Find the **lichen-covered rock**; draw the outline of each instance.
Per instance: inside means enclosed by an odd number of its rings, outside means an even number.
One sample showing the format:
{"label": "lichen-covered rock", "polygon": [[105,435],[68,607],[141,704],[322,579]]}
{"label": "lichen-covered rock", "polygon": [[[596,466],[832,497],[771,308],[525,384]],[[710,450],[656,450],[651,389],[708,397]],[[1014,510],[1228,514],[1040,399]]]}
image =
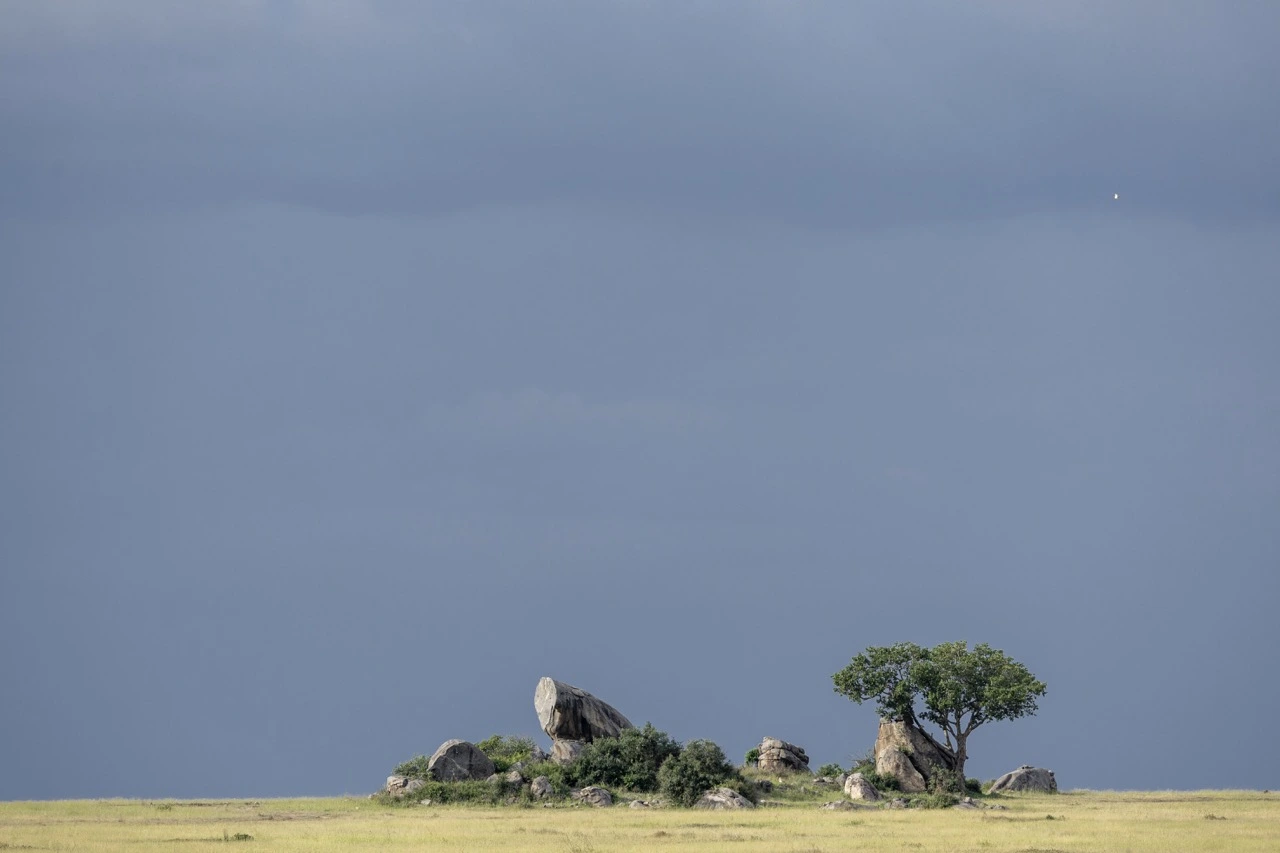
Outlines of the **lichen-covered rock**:
{"label": "lichen-covered rock", "polygon": [[875,787],[859,773],[853,773],[846,778],[843,789],[845,794],[852,800],[877,801],[881,799],[881,795]]}
{"label": "lichen-covered rock", "polygon": [[587,786],[579,790],[574,791],[570,794],[573,800],[597,807],[604,807],[613,805],[613,798],[609,791],[597,786]]}
{"label": "lichen-covered rock", "polygon": [[427,770],[436,781],[453,781],[484,780],[495,773],[495,768],[491,759],[471,743],[461,740],[453,739],[442,744],[431,757]]}
{"label": "lichen-covered rock", "polygon": [[544,676],[538,683],[535,690],[534,704],[542,730],[555,741],[580,741],[586,743],[605,737],[616,737],[625,729],[633,728],[632,723],[616,709],[584,690]]}
{"label": "lichen-covered rock", "polygon": [[1031,765],[1023,765],[1015,770],[1005,774],[997,779],[990,789],[990,793],[995,793],[1007,791],[1026,792],[1057,793],[1058,789],[1055,776],[1052,771],[1042,768],[1037,768]]}
{"label": "lichen-covered rock", "polygon": [[765,737],[759,746],[759,755],[757,766],[762,770],[768,772],[782,772],[809,771],[809,758],[802,747],[771,737]]}
{"label": "lichen-covered rock", "polygon": [[695,804],[695,808],[715,810],[733,810],[754,808],[754,804],[737,792],[728,788],[722,787],[710,790],[703,794]]}

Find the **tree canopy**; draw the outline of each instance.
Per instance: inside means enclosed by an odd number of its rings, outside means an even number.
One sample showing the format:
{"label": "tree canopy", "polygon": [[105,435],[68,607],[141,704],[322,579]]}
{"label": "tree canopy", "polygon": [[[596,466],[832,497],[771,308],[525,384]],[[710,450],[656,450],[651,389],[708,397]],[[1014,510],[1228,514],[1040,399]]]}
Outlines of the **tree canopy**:
{"label": "tree canopy", "polygon": [[957,771],[962,778],[969,734],[989,721],[1013,719],[1034,714],[1038,709],[1037,700],[1045,695],[1046,687],[1023,664],[984,643],[970,649],[965,641],[944,643],[929,648],[906,642],[884,647],[870,647],[852,659],[851,663],[833,676],[834,690],[859,704],[874,700],[881,716],[919,727],[922,719],[938,726],[957,757]]}

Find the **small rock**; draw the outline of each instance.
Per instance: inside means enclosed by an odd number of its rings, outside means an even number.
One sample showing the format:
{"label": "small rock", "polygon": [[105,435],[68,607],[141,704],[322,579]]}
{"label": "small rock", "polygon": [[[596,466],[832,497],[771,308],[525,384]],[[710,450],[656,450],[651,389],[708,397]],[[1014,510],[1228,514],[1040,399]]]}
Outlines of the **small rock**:
{"label": "small rock", "polygon": [[824,803],[818,807],[824,810],[853,811],[864,809],[868,807],[859,805],[849,801],[842,800]]}
{"label": "small rock", "polygon": [[504,778],[496,772],[485,778],[485,781],[491,783],[501,782]]}
{"label": "small rock", "polygon": [[896,798],[888,802],[887,807],[891,809],[904,809],[908,808],[908,803],[906,799],[902,798]]}
{"label": "small rock", "polygon": [[543,799],[549,797],[553,794],[553,786],[548,776],[539,776],[532,780],[531,785],[531,794],[536,798]]}
{"label": "small rock", "polygon": [[573,791],[571,795],[573,800],[591,805],[597,807],[602,807],[611,806],[613,802],[612,796],[608,790],[597,786],[588,786],[576,791]]}
{"label": "small rock", "polygon": [[967,801],[962,801],[951,807],[952,809],[967,810],[976,810],[980,807],[970,800]]}
{"label": "small rock", "polygon": [[840,773],[834,780],[836,785],[843,788],[850,774]]}
{"label": "small rock", "polygon": [[418,804],[421,806],[431,806],[433,801],[429,798],[425,798]]}
{"label": "small rock", "polygon": [[646,809],[650,808],[650,804],[648,802],[641,800],[634,800],[630,802],[628,807],[632,809]]}
{"label": "small rock", "polygon": [[522,784],[525,780],[525,779],[520,770],[513,767],[503,778],[507,782],[518,784]]}
{"label": "small rock", "polygon": [[755,808],[752,803],[736,791],[728,788],[721,787],[706,792],[695,804],[695,808],[717,810],[734,810]]}
{"label": "small rock", "polygon": [[843,789],[846,795],[853,800],[876,801],[882,799],[879,791],[859,773],[853,773],[846,778]]}

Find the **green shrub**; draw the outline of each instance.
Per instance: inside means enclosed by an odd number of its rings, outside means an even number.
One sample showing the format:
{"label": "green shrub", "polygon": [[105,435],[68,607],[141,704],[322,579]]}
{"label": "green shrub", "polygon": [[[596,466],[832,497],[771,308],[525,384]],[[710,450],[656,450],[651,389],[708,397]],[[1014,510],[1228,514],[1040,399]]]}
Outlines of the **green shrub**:
{"label": "green shrub", "polygon": [[576,783],[583,785],[591,784],[645,792],[658,790],[658,769],[670,758],[680,754],[680,745],[667,734],[646,723],[643,728],[624,730],[617,738],[602,738],[588,744],[576,762]]}
{"label": "green shrub", "polygon": [[758,747],[753,747],[747,751],[744,757],[744,766],[749,767],[753,767],[757,765],[760,757],[760,751]]}
{"label": "green shrub", "polygon": [[976,778],[969,778],[965,780],[965,786],[966,792],[972,795],[983,795],[983,789],[981,781]]}
{"label": "green shrub", "polygon": [[961,775],[954,771],[943,770],[935,765],[927,784],[927,792],[933,794],[952,794],[964,792],[964,781]]}
{"label": "green shrub", "polygon": [[429,756],[419,755],[396,766],[392,772],[393,775],[398,775],[413,779],[428,780],[432,778],[428,772],[428,766],[430,760]]}
{"label": "green shrub", "polygon": [[840,775],[844,772],[838,764],[827,763],[818,768],[817,775],[821,777],[836,777]]}
{"label": "green shrub", "polygon": [[754,780],[746,777],[739,773],[735,773],[733,777],[727,779],[720,783],[722,785],[736,791],[754,804],[758,804],[760,795],[760,788],[758,783]]}
{"label": "green shrub", "polygon": [[663,763],[658,773],[659,790],[677,804],[692,806],[704,792],[726,781],[739,777],[719,746],[708,740],[692,740],[687,743],[680,754],[669,758]]}
{"label": "green shrub", "polygon": [[533,738],[522,736],[500,735],[494,735],[475,744],[477,748],[486,754],[494,763],[496,772],[503,773],[510,769],[513,764],[529,759],[535,747]]}
{"label": "green shrub", "polygon": [[414,805],[428,799],[434,804],[453,804],[500,805],[512,802],[530,802],[532,798],[527,786],[517,783],[481,780],[477,781],[428,782],[413,792],[401,797],[393,797],[383,793],[378,795],[377,800],[386,805],[399,806]]}
{"label": "green shrub", "polygon": [[540,776],[546,776],[550,781],[557,796],[567,796],[572,788],[578,787],[578,769],[577,764],[563,765],[550,761],[527,765],[520,771],[527,779],[531,780]]}
{"label": "green shrub", "polygon": [[957,804],[960,798],[956,795],[949,793],[924,793],[906,796],[910,808],[929,809],[939,809],[948,808]]}
{"label": "green shrub", "polygon": [[874,769],[874,765],[869,769],[860,769],[861,765],[855,767],[855,772],[859,772],[874,787],[881,792],[893,792],[900,791],[900,784],[897,778],[888,774],[880,774]]}

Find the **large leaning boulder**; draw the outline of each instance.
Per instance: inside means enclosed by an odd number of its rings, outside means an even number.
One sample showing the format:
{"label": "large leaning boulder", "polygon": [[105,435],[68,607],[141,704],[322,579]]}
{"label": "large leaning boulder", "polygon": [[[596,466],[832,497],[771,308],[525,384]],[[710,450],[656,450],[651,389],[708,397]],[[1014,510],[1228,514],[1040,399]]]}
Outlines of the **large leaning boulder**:
{"label": "large leaning boulder", "polygon": [[454,781],[483,780],[495,774],[495,767],[491,759],[471,743],[454,739],[444,742],[429,759],[428,771],[432,777],[438,781]]}
{"label": "large leaning boulder", "polygon": [[1053,771],[1028,765],[1023,765],[1015,770],[1005,774],[997,779],[992,785],[989,792],[994,793],[1009,791],[1016,791],[1050,793],[1057,793],[1058,789],[1055,776]]}
{"label": "large leaning boulder", "polygon": [[572,761],[588,743],[600,738],[617,737],[623,730],[635,727],[621,712],[584,690],[544,676],[538,683],[535,691],[534,704],[542,730],[553,739],[551,758],[563,764]]}
{"label": "large leaning boulder", "polygon": [[950,772],[956,767],[955,753],[909,720],[897,720],[881,719],[874,751],[877,773],[896,778],[903,792],[916,793],[925,791],[929,781],[936,772]]}
{"label": "large leaning boulder", "polygon": [[757,763],[758,768],[767,772],[792,771],[809,771],[809,758],[803,748],[776,738],[764,737],[759,747],[759,757]]}

